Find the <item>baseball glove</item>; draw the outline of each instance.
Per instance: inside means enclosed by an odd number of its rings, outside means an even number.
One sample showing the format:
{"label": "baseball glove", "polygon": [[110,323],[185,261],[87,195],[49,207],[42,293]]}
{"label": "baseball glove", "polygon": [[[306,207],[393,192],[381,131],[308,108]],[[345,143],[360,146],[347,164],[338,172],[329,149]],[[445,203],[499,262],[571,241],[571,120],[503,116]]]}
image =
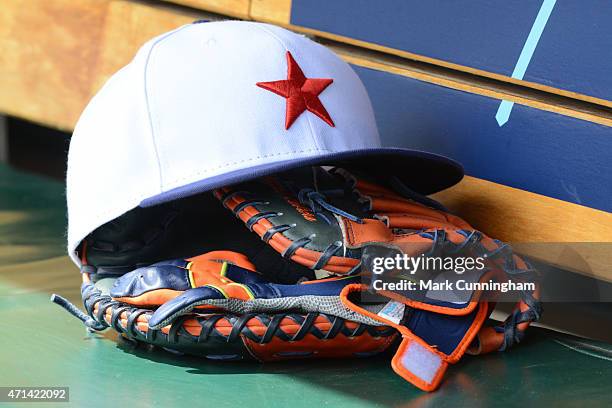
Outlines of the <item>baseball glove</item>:
{"label": "baseball glove", "polygon": [[[111,327],[128,338],[182,352],[217,359],[253,359],[265,361],[293,358],[367,356],[397,349],[391,363],[397,373],[423,390],[432,391],[439,385],[449,363],[456,363],[466,351],[475,354],[506,349],[521,340],[529,323],[538,319],[541,311],[537,290],[522,290],[515,310],[501,326],[485,327],[486,320],[494,308],[494,298],[475,288],[458,297],[454,291],[442,293],[430,290],[371,290],[373,281],[380,277],[372,269],[372,259],[397,255],[483,258],[486,268],[468,271],[463,278],[474,283],[509,280],[533,284],[536,272],[508,246],[473,229],[468,223],[444,210],[437,202],[414,193],[396,180],[367,180],[341,169],[315,167],[281,174],[215,190],[213,195],[223,206],[201,196],[150,209],[139,209],[94,232],[83,243],[79,252],[84,264],[82,294],[87,315],[56,294],[53,299],[96,331]],[[417,277],[442,281],[449,273],[419,271]],[[192,220],[204,219],[200,229]],[[397,281],[397,270],[387,277]],[[139,231],[152,231],[143,236]],[[240,222],[253,232],[246,231]]]}

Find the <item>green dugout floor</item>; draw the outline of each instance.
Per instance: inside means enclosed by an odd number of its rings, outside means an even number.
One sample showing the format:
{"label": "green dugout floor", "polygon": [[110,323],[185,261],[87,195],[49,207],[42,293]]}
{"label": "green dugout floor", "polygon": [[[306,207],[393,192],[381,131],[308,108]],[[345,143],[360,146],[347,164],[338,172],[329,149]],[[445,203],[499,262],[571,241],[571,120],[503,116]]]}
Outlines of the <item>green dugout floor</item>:
{"label": "green dugout floor", "polygon": [[[63,183],[21,173],[0,164],[0,386],[70,386],[70,406],[95,407],[203,406],[208,407],[355,407],[378,406],[436,407],[481,406],[612,406],[612,347],[604,343],[587,341],[541,329],[531,330],[528,340],[510,352],[478,357],[467,357],[449,370],[447,377],[439,391],[429,394],[420,391],[394,374],[386,357],[360,360],[308,361],[269,364],[212,362],[141,347],[133,350],[131,345],[120,341],[115,333],[88,334],[80,322],[49,301],[50,294],[56,292],[79,304],[80,275],[65,255],[65,201]],[[14,406],[65,406],[69,404],[37,403],[15,403]]]}

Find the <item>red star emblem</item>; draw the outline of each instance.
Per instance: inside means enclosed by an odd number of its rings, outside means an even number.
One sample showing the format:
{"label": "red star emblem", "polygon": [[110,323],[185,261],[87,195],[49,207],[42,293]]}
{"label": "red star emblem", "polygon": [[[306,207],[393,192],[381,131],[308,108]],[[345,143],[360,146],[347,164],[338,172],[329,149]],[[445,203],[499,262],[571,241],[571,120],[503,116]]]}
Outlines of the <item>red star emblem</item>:
{"label": "red star emblem", "polygon": [[268,82],[259,82],[255,85],[286,98],[286,117],[285,124],[287,130],[296,120],[306,109],[319,117],[329,125],[335,127],[334,123],[318,97],[318,95],[332,83],[334,79],[306,78],[302,70],[292,56],[288,50],[286,54],[287,60],[287,79]]}

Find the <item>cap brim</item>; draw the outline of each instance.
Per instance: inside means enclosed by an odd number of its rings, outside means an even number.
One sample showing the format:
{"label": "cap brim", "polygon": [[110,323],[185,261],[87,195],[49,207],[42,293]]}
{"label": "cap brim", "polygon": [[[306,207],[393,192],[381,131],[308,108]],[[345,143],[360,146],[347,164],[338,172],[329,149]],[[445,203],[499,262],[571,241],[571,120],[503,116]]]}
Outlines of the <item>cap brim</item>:
{"label": "cap brim", "polygon": [[148,207],[186,197],[224,186],[246,181],[252,179],[309,165],[330,165],[357,170],[374,175],[395,175],[403,182],[414,191],[427,195],[440,191],[457,183],[462,179],[464,173],[461,165],[455,161],[446,157],[422,151],[399,148],[377,148],[356,150],[304,158],[275,162],[238,170],[208,178],[179,187],[143,200],[139,206]]}

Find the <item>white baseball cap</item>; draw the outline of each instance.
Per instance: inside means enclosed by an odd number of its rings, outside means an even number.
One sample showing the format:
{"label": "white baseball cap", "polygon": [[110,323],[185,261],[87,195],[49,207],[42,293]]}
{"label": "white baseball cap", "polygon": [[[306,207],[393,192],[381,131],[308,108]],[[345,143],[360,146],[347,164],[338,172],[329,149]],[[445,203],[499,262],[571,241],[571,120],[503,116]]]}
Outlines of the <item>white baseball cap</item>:
{"label": "white baseball cap", "polygon": [[75,128],[69,150],[67,180],[68,220],[68,251],[75,263],[80,264],[75,251],[80,242],[95,229],[138,206],[149,206],[295,167],[318,164],[335,164],[397,175],[411,188],[425,195],[456,184],[463,174],[460,164],[444,157],[414,150],[382,147],[369,97],[362,83],[350,66],[328,49],[303,36],[272,25],[250,22],[226,21],[187,25],[148,41],[129,64],[112,76],[86,107]]}

